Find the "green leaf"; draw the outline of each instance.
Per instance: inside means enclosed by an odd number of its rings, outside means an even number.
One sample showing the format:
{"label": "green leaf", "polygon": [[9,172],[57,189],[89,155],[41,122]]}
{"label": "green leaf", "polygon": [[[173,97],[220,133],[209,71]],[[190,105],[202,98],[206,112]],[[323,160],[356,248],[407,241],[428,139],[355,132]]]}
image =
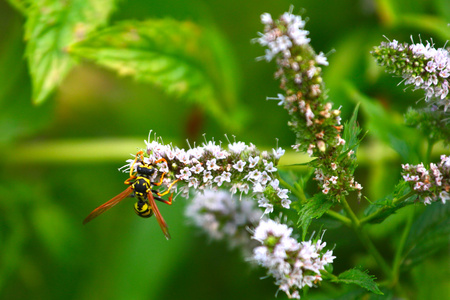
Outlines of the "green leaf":
{"label": "green leaf", "polygon": [[343,139],[347,142],[344,146],[344,152],[351,150],[356,151],[357,146],[359,145],[361,141],[358,137],[362,130],[361,129],[357,123],[357,118],[359,107],[359,102],[355,107],[354,111],[351,118],[344,124]]}
{"label": "green leaf", "polygon": [[367,207],[364,212],[365,217],[378,211],[377,215],[368,222],[371,223],[380,223],[393,214],[399,209],[415,202],[412,201],[418,196],[414,195],[402,201],[394,202],[394,200],[398,199],[408,194],[410,191],[409,183],[402,180],[395,186],[394,192],[386,197],[379,199]]}
{"label": "green leaf", "polygon": [[346,90],[350,98],[356,103],[361,103],[361,108],[368,121],[367,127],[369,128],[369,133],[377,137],[386,144],[390,146],[396,151],[397,151],[404,161],[411,163],[420,162],[418,150],[420,147],[420,135],[418,135],[416,130],[406,127],[403,122],[403,118],[393,112],[389,112],[378,102],[361,93],[350,83],[346,82],[345,84]]}
{"label": "green leaf", "polygon": [[450,205],[439,202],[435,202],[427,207],[417,220],[413,224],[405,245],[405,249],[407,254],[404,260],[404,267],[410,267],[417,264],[438,251],[446,247],[450,244]]}
{"label": "green leaf", "polygon": [[33,88],[33,103],[39,104],[46,100],[50,95],[61,83],[67,74],[76,63],[73,58],[69,56],[66,49],[71,43],[83,39],[86,35],[105,23],[114,6],[112,0],[69,0],[65,1],[49,0],[34,1],[32,6],[28,9],[27,20],[25,27],[25,40],[28,42],[26,52]]}
{"label": "green leaf", "polygon": [[120,75],[131,76],[137,80],[154,84],[162,88],[166,93],[200,105],[210,112],[213,116],[227,125],[237,127],[230,118],[230,111],[235,105],[235,92],[236,80],[230,63],[230,55],[224,52],[224,44],[218,36],[216,32],[211,29],[201,27],[191,22],[182,22],[170,19],[161,20],[131,21],[124,21],[100,31],[86,39],[71,46],[70,52],[84,58],[90,59],[102,66],[115,71]]}
{"label": "green leaf", "polygon": [[299,217],[298,226],[302,228],[302,238],[304,239],[306,238],[307,230],[309,226],[314,218],[318,219],[327,211],[333,206],[333,202],[328,199],[325,194],[321,193],[316,193],[312,198],[308,199],[308,202],[300,208],[299,213]]}
{"label": "green leaf", "polygon": [[346,271],[340,274],[337,279],[331,280],[336,283],[355,284],[364,288],[373,293],[381,295],[383,294],[378,287],[378,285],[373,281],[376,279],[373,275],[369,275],[367,271],[363,271],[359,269],[355,268]]}

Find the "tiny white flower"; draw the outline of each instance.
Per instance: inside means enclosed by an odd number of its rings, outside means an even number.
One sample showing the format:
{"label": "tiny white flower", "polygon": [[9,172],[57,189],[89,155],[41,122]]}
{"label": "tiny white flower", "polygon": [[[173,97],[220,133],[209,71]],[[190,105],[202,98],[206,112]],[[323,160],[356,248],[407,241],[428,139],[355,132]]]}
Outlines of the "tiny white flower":
{"label": "tiny white flower", "polygon": [[228,182],[232,181],[231,180],[231,173],[229,172],[223,172],[222,175],[222,180]]}
{"label": "tiny white flower", "polygon": [[261,16],[261,20],[262,24],[269,25],[273,23],[273,21],[270,13],[263,13]]}
{"label": "tiny white flower", "polygon": [[266,171],[269,172],[273,172],[277,171],[277,167],[276,169],[273,165],[273,162],[271,162],[267,164],[265,168]]}
{"label": "tiny white flower", "polygon": [[281,189],[277,192],[277,196],[282,199],[287,199],[288,197],[287,193],[290,191],[287,189]]}
{"label": "tiny white flower", "polygon": [[204,169],[202,165],[200,164],[202,163],[198,163],[192,167],[191,168],[190,170],[196,174],[197,174],[201,173]]}
{"label": "tiny white flower", "polygon": [[288,209],[290,208],[291,200],[290,200],[286,198],[287,199],[282,199],[281,204],[284,208]]}
{"label": "tiny white flower", "polygon": [[263,171],[261,174],[260,181],[262,185],[266,185],[269,180],[271,179],[269,175],[268,175],[266,171]]}
{"label": "tiny white flower", "polygon": [[217,170],[221,168],[216,164],[216,159],[214,158],[210,160],[209,160],[206,162],[207,170]]}
{"label": "tiny white flower", "polygon": [[249,168],[254,168],[258,163],[260,158],[259,156],[253,157],[250,156],[249,159]]}
{"label": "tiny white flower", "polygon": [[187,167],[183,168],[180,172],[180,174],[176,175],[177,178],[181,180],[185,180],[189,179],[189,178],[192,174],[189,168],[190,167]]}
{"label": "tiny white flower", "polygon": [[280,147],[277,149],[273,149],[273,153],[275,158],[278,159],[285,154],[285,150]]}
{"label": "tiny white flower", "polygon": [[315,57],[316,61],[318,64],[328,66],[329,64],[327,60],[327,57],[323,54],[325,53],[321,52]]}
{"label": "tiny white flower", "polygon": [[194,187],[196,189],[198,186],[198,180],[195,178],[193,177],[189,179],[189,183],[188,186],[190,187]]}
{"label": "tiny white flower", "polygon": [[233,168],[237,170],[239,172],[243,172],[244,167],[246,164],[247,163],[241,160],[238,161],[238,162],[233,165]]}
{"label": "tiny white flower", "polygon": [[216,185],[220,187],[223,183],[224,180],[222,176],[218,176],[214,178],[214,182],[218,184]]}
{"label": "tiny white flower", "polygon": [[213,179],[213,177],[210,171],[205,171],[203,174],[203,182],[205,183]]}

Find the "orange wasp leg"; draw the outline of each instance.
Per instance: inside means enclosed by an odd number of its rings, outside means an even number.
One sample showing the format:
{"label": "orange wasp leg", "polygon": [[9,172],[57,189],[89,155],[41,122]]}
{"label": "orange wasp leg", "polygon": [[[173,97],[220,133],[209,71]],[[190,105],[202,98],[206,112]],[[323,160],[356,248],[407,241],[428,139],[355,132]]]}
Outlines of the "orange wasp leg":
{"label": "orange wasp leg", "polygon": [[[166,174],[165,172],[163,173],[162,174],[159,182],[155,183],[151,183],[156,186],[160,186],[162,184],[165,173]],[[154,162],[154,164],[160,163],[161,162],[165,162],[168,166],[168,162],[163,158],[160,159]]]}
{"label": "orange wasp leg", "polygon": [[139,158],[142,162],[143,160],[143,151],[140,151],[136,154],[135,159],[131,165],[130,166],[130,178],[126,179],[124,182],[124,184],[129,185],[133,184],[129,181],[136,179],[136,173],[133,174],[134,166],[136,163],[138,159]]}
{"label": "orange wasp leg", "polygon": [[[169,193],[173,185],[179,181],[181,179],[178,179],[174,181],[168,186],[168,188],[165,192],[161,193],[158,192],[157,195],[160,196],[160,197],[165,195]],[[171,196],[169,201],[171,202],[171,200],[172,196]]]}

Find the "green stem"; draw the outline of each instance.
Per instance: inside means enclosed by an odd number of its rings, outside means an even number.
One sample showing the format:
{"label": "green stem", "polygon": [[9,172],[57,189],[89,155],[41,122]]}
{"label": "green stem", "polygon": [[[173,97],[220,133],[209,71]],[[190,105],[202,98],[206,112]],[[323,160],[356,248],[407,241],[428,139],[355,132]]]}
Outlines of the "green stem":
{"label": "green stem", "polygon": [[424,165],[428,165],[430,163],[431,159],[431,155],[433,147],[435,143],[433,140],[429,139],[428,138],[427,148],[424,161]]}
{"label": "green stem", "polygon": [[337,220],[342,222],[345,225],[349,227],[352,226],[352,221],[348,218],[334,211],[330,210],[329,209],[326,213],[328,216],[333,218]]}
{"label": "green stem", "polygon": [[389,266],[379,252],[373,243],[366,231],[362,227],[361,222],[355,214],[344,197],[341,198],[341,203],[344,209],[349,216],[352,222],[353,227],[358,237],[362,243],[368,251],[374,258],[383,272],[386,276],[390,278],[391,270]]}
{"label": "green stem", "polygon": [[351,208],[345,198],[346,197],[341,197],[341,204],[346,212],[349,216],[354,228],[357,229],[361,228],[360,227],[360,221]]}
{"label": "green stem", "polygon": [[402,263],[402,256],[406,241],[411,229],[413,223],[414,217],[414,211],[412,208],[408,213],[407,219],[398,247],[397,247],[393,263],[392,278],[392,283],[391,281],[392,286],[396,286],[398,282],[399,279],[400,267]]}
{"label": "green stem", "polygon": [[394,198],[391,205],[382,207],[373,213],[365,217],[360,220],[360,224],[362,225],[371,221],[374,219],[375,219],[387,209],[388,209],[416,194],[412,189],[411,191],[404,195],[398,198]]}

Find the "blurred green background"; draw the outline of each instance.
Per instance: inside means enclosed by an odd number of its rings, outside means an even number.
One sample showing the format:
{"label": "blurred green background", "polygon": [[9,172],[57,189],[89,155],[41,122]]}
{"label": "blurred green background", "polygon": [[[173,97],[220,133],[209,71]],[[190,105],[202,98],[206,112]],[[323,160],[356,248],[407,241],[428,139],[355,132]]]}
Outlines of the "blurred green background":
{"label": "blurred green background", "polygon": [[[231,111],[238,123],[234,128],[225,127],[202,106],[168,96],[158,87],[122,77],[86,61],[74,68],[54,95],[40,106],[32,106],[30,78],[24,54],[23,29],[25,19],[5,1],[0,2],[0,299],[273,299],[277,289],[271,278],[260,280],[264,275],[263,270],[250,266],[237,250],[229,251],[225,243],[210,242],[183,217],[186,200],[180,198],[170,207],[163,205],[158,206],[170,228],[172,240],[166,241],[155,220],[137,218],[132,209],[133,201],[124,201],[106,214],[85,226],[81,222],[91,210],[121,192],[126,175],[117,171],[137,148],[143,147],[150,129],[163,137],[165,143],[186,147],[186,139],[199,144],[206,138],[226,141],[224,134],[268,150],[277,144],[287,150],[294,142],[294,137],[287,127],[287,113],[265,97],[281,92],[273,78],[275,64],[255,61],[255,57],[264,55],[264,49],[250,42],[262,28],[259,19],[260,13],[269,12],[276,18],[293,4],[295,13],[303,9],[312,43],[317,52],[336,52],[329,55],[330,66],[323,69],[330,99],[337,108],[342,104],[343,120],[348,119],[357,100],[350,92],[356,90],[376,100],[390,118],[400,123],[407,106],[414,104],[422,95],[396,86],[399,78],[393,78],[376,66],[369,53],[372,47],[384,40],[383,35],[403,41],[432,38],[439,48],[449,37],[447,24],[450,20],[449,2],[445,0],[397,1],[233,1],[119,1],[110,23],[125,19],[170,18],[193,21],[204,26],[216,28],[226,42],[232,66],[237,105]],[[374,200],[388,194],[399,177],[399,165],[406,158],[388,149],[376,132],[370,133],[361,151],[357,180],[367,187],[365,194]],[[346,228],[327,231],[325,241],[336,249],[335,271],[351,268],[358,257],[347,254],[363,248]],[[426,275],[442,272],[439,266],[445,255],[440,255],[414,270],[409,282],[417,287],[417,299],[430,298],[443,290],[431,291],[417,285]],[[380,246],[386,235],[398,229],[396,224],[387,222],[378,228]],[[370,127],[370,111],[365,113],[363,104],[360,125]],[[283,164],[305,159],[289,152]],[[382,249],[389,256],[390,245]],[[319,290],[311,296],[321,297]]]}

